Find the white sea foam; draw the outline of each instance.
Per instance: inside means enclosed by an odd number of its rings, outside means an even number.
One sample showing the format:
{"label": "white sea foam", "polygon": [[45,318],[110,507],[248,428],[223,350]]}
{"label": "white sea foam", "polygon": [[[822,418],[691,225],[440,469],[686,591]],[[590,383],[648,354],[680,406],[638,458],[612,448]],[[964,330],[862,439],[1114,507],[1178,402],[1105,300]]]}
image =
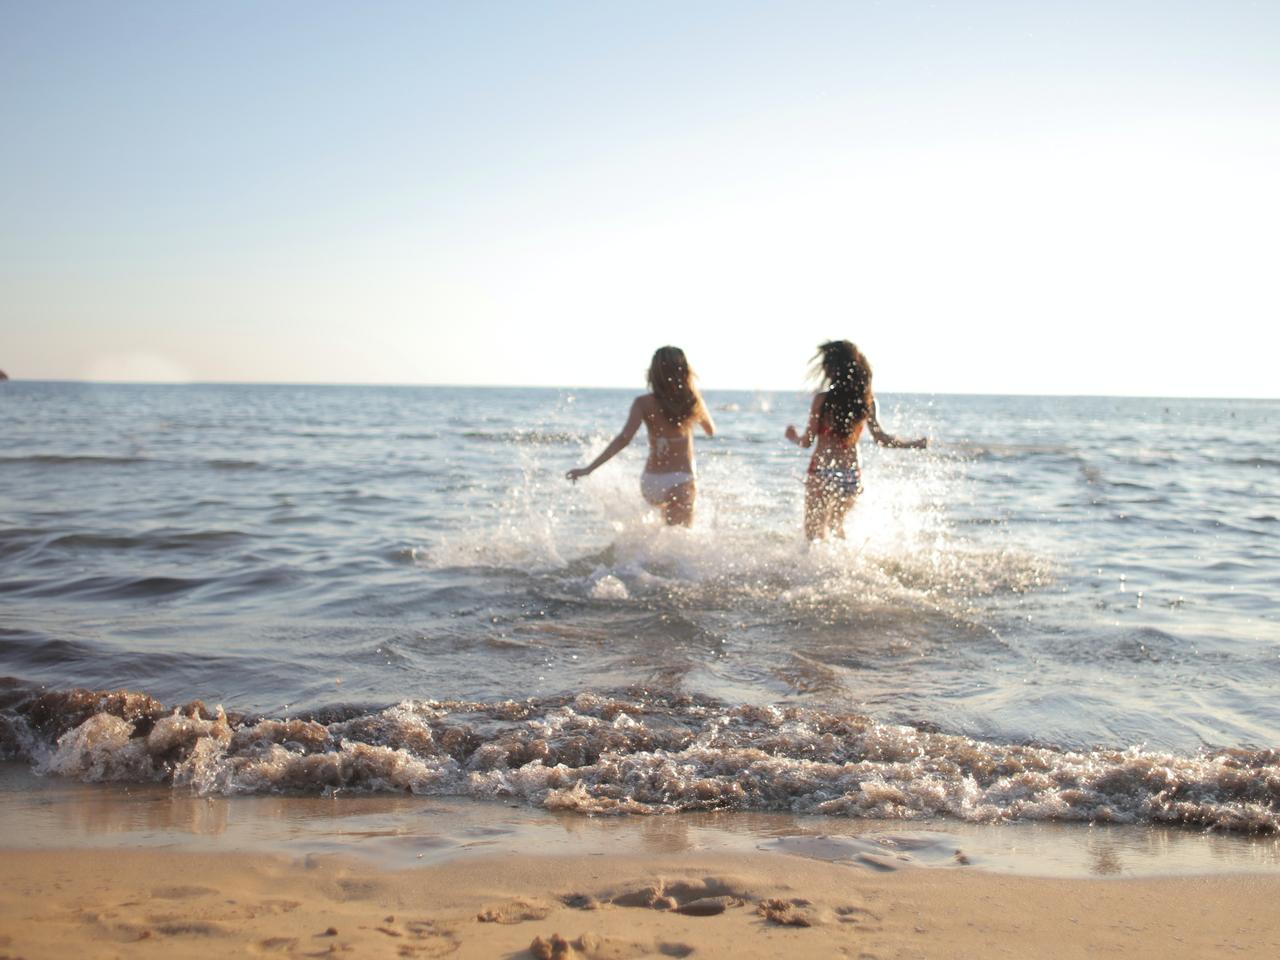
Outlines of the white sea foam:
{"label": "white sea foam", "polygon": [[586,694],[549,701],[460,702],[414,701],[336,721],[228,718],[221,709],[190,708],[129,720],[110,712],[95,712],[35,752],[39,771],[89,781],[164,781],[203,795],[340,790],[513,798],[552,809],[597,813],[649,814],[726,808],[904,820],[945,816],[978,823],[1017,820],[1184,824],[1268,834],[1280,830],[1280,755],[1275,751],[1230,751],[1190,756],[1139,750],[1067,751],[1038,746],[1000,744],[877,722],[868,717],[791,707],[731,706],[697,698]]}

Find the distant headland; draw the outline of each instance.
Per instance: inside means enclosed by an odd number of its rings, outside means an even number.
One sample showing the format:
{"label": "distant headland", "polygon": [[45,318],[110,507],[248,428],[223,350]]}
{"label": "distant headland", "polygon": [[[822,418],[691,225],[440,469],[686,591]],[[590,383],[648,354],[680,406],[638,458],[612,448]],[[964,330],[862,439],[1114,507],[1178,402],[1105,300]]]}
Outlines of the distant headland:
{"label": "distant headland", "polygon": [[7,381],[9,378],[7,374],[2,370],[0,370],[0,381]]}

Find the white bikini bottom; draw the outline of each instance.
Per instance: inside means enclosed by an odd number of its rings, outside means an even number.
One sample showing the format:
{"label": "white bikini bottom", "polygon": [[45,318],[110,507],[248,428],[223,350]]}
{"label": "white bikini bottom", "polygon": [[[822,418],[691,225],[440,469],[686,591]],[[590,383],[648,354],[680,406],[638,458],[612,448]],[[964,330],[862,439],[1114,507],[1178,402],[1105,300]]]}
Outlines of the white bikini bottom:
{"label": "white bikini bottom", "polygon": [[654,505],[660,504],[667,501],[678,487],[694,482],[696,478],[695,474],[688,472],[676,472],[656,473],[644,472],[641,476],[641,492],[645,500]]}

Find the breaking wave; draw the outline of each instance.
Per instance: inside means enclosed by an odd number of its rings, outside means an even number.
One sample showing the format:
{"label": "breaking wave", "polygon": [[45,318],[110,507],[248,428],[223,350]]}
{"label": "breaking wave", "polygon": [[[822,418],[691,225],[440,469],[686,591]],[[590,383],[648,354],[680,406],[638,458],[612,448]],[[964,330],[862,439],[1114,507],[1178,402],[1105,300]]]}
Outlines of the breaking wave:
{"label": "breaking wave", "polygon": [[0,700],[0,755],[32,763],[38,772],[86,781],[162,782],[203,795],[286,793],[388,792],[516,799],[545,808],[593,814],[654,814],[717,809],[773,811],[894,820],[947,817],[974,822],[1025,820],[1176,824],[1256,834],[1280,833],[1280,751],[1235,749],[1189,755],[1131,749],[1072,751],[1049,746],[999,744],[917,727],[881,723],[865,715],[796,707],[731,705],[708,698],[638,690],[519,701],[406,701],[380,710],[342,705],[291,718],[251,717],[195,702],[173,709],[140,692],[75,690],[38,694],[10,688]]}

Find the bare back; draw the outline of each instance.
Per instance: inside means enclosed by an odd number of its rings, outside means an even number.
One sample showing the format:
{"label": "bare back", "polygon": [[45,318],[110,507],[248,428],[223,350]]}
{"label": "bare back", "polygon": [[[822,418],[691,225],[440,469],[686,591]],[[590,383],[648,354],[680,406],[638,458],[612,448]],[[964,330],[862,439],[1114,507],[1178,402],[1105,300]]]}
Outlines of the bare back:
{"label": "bare back", "polygon": [[829,417],[824,416],[827,392],[817,394],[812,405],[809,434],[816,443],[811,462],[812,468],[825,468],[846,469],[858,464],[857,442],[868,419],[864,417],[853,424],[849,434],[843,437],[837,433]]}
{"label": "bare back", "polygon": [[694,473],[693,431],[695,424],[700,424],[707,433],[710,420],[700,402],[688,419],[678,426],[670,421],[652,394],[647,394],[636,399],[647,432],[649,443],[649,453],[645,469],[648,473]]}

